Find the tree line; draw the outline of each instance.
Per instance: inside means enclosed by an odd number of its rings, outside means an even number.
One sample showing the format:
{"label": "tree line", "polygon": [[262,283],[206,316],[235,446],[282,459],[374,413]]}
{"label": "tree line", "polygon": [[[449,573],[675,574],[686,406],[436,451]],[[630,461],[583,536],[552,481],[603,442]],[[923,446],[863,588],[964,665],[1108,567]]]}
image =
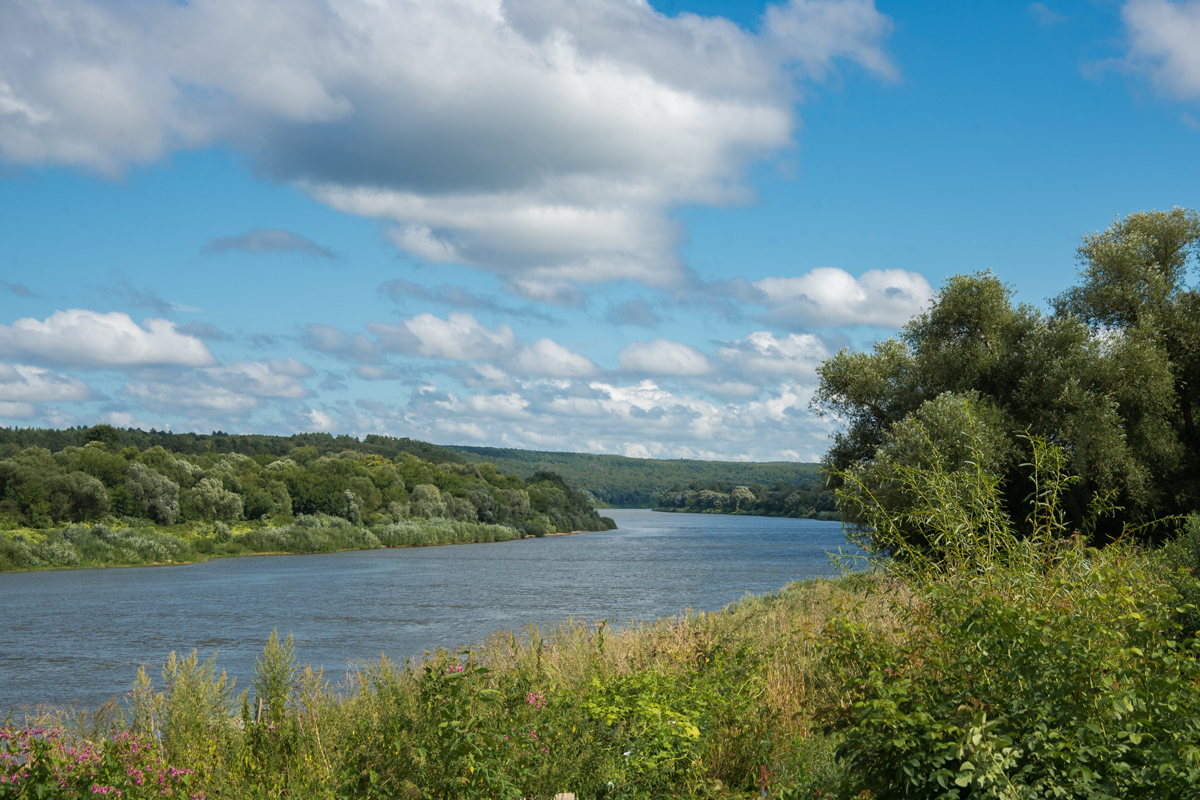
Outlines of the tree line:
{"label": "tree line", "polygon": [[592,494],[601,506],[617,508],[650,508],[656,506],[662,493],[676,486],[688,486],[694,482],[773,486],[782,482],[794,487],[822,481],[820,465],[798,462],[731,462],[672,459],[633,458],[620,455],[537,451],[506,448],[468,446],[446,446],[447,450],[471,462],[491,462],[502,470],[520,475],[529,475],[542,469],[559,473],[572,485]]}
{"label": "tree line", "polygon": [[[876,344],[871,352],[842,351],[822,364],[814,408],[845,422],[825,457],[844,519],[864,526],[876,509],[899,521],[914,542],[928,536],[930,525],[913,511],[929,500],[911,487],[912,471],[934,469],[960,477],[957,490],[943,485],[941,503],[967,502],[968,473],[979,473],[998,485],[1005,510],[1019,528],[1028,528],[1048,490],[1064,489],[1061,513],[1068,529],[1102,542],[1157,519],[1187,514],[1200,506],[1200,291],[1186,282],[1200,252],[1200,217],[1194,209],[1134,213],[1114,221],[1107,230],[1084,237],[1078,249],[1079,283],[1050,300],[1050,313],[1013,301],[1013,289],[990,271],[950,277],[924,312],[914,317],[896,337]],[[1051,488],[1033,480],[1034,440],[1048,442],[1064,461],[1065,485]],[[1150,527],[1140,531],[1153,538],[1167,529]]]}
{"label": "tree line", "polygon": [[747,486],[716,482],[708,483],[694,481],[686,487],[676,484],[661,493],[654,510],[666,512],[699,513],[717,513],[833,520],[839,519],[835,495],[816,480],[796,487],[781,481],[773,488],[758,484]]}
{"label": "tree line", "polygon": [[[544,471],[522,478],[504,474],[490,464],[434,463],[401,449],[393,459],[368,449],[390,444],[367,439],[365,448],[323,453],[315,444],[299,444],[281,455],[276,446],[284,437],[241,437],[265,445],[253,453],[227,452],[221,447],[204,447],[198,452],[170,452],[159,443],[146,449],[124,443],[144,432],[102,426],[73,431],[3,431],[9,436],[0,465],[0,527],[43,529],[64,524],[118,520],[169,526],[178,524],[253,521],[287,523],[302,515],[336,517],[358,526],[388,525],[411,519],[441,519],[508,526],[528,535],[613,528],[614,524],[595,513],[586,494],[569,486],[559,475]],[[76,441],[55,451],[38,445],[22,448],[10,439],[19,437],[47,442]],[[185,443],[222,441],[215,435],[206,439],[183,437]],[[336,437],[317,440],[336,443]]]}

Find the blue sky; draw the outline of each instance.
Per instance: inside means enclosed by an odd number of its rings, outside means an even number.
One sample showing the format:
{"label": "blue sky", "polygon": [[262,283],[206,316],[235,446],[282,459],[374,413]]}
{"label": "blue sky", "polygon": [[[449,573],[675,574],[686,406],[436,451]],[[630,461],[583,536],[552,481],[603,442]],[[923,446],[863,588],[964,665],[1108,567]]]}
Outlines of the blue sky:
{"label": "blue sky", "polygon": [[1200,1],[979,3],[795,0],[787,3],[605,0],[405,0],[226,0],[101,2],[13,0],[0,9],[0,425],[53,427],[100,422],[179,431],[383,433],[432,441],[663,457],[818,460],[835,421],[815,417],[808,405],[821,359],[843,347],[868,347],[921,309],[948,275],[991,268],[1035,306],[1073,283],[1078,239],[1131,211],[1200,204]]}

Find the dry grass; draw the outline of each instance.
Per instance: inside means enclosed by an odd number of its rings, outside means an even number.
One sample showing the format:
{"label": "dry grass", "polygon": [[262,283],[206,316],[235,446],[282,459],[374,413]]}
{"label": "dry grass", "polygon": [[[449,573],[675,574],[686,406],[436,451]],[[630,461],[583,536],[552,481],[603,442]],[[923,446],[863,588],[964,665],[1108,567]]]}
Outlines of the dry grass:
{"label": "dry grass", "polygon": [[615,629],[605,621],[568,620],[547,631],[532,625],[520,635],[505,631],[495,633],[473,649],[476,659],[499,673],[518,668],[542,673],[555,685],[585,687],[595,675],[621,675],[652,669],[670,672],[696,668],[718,651],[729,653],[744,648],[762,658],[767,704],[779,710],[793,732],[804,736],[817,710],[837,704],[844,674],[834,674],[822,664],[825,625],[832,616],[845,616],[869,628],[892,636],[897,635],[896,603],[908,601],[910,594],[905,586],[874,573],[832,580],[818,579],[794,583],[777,592],[758,596],[750,595],[715,612],[688,612],[651,622],[634,621]]}

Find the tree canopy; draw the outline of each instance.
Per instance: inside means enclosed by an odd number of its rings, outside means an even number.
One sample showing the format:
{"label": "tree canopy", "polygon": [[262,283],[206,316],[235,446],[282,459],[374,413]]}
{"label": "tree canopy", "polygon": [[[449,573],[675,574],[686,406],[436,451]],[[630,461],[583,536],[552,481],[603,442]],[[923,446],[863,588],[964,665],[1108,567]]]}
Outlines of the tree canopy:
{"label": "tree canopy", "polygon": [[1083,239],[1077,253],[1080,283],[1050,300],[1051,313],[1013,302],[1013,289],[989,271],[949,278],[926,311],[913,318],[895,338],[876,344],[872,352],[841,351],[823,364],[813,408],[844,422],[824,460],[843,496],[843,519],[861,522],[852,510],[868,500],[896,510],[910,502],[897,479],[897,469],[929,466],[934,458],[950,471],[981,468],[1001,479],[1006,510],[1019,525],[1026,519],[1033,488],[1022,466],[1030,457],[1028,436],[1039,436],[1065,450],[1075,480],[1064,503],[1065,516],[1077,529],[1086,529],[1091,499],[1099,493],[1120,508],[1096,524],[1098,537],[1117,535],[1124,526],[1200,508],[1200,446],[1194,421],[1200,410],[1200,291],[1185,282],[1200,253],[1200,215],[1191,209],[1134,213]]}

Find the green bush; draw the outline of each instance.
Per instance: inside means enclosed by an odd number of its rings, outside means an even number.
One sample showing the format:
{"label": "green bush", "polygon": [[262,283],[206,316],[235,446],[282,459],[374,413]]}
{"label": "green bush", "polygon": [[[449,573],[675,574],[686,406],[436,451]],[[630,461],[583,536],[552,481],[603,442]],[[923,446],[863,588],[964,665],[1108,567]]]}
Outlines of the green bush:
{"label": "green bush", "polygon": [[1200,588],[1193,578],[1161,570],[1158,560],[1121,541],[1102,550],[1085,547],[1081,535],[1067,536],[1058,498],[1073,480],[1063,472],[1063,451],[1032,437],[1030,537],[1019,537],[1002,509],[997,480],[983,471],[896,467],[891,476],[914,501],[906,513],[931,533],[927,541],[914,545],[886,509],[861,500],[859,506],[873,528],[872,545],[897,557],[887,564],[916,594],[901,611],[904,636],[871,635],[845,618],[830,626],[831,661],[858,673],[846,686],[847,702],[832,714],[827,727],[845,736],[837,751],[844,771],[838,788],[841,796],[949,798],[1123,797],[1194,797],[1200,774],[1200,663],[1196,639],[1179,636],[1180,586],[1194,595]]}

